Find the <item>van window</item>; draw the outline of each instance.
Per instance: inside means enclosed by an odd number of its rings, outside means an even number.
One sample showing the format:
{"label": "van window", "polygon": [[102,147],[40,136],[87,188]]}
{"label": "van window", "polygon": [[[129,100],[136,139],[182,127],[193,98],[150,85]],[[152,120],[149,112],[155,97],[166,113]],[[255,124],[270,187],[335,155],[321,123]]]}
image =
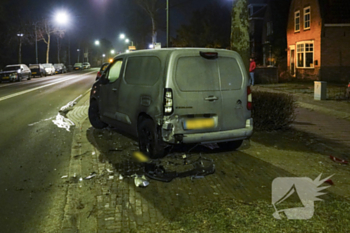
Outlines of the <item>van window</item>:
{"label": "van window", "polygon": [[211,60],[200,57],[183,57],[178,59],[177,63],[175,76],[176,82],[179,87],[181,91],[207,91],[220,90],[218,73],[217,60]]}
{"label": "van window", "polygon": [[114,82],[115,81],[119,78],[120,74],[120,72],[122,65],[122,60],[117,60],[119,61],[115,62],[109,70],[108,78],[110,82]]}
{"label": "van window", "polygon": [[221,87],[222,90],[237,90],[241,89],[242,84],[243,80],[242,72],[236,60],[237,59],[225,57],[222,57],[218,59],[220,73]]}
{"label": "van window", "polygon": [[160,59],[154,56],[143,56],[141,57],[132,57],[128,58],[126,70],[125,75],[125,80],[128,84],[139,85],[143,85],[150,86],[154,84],[158,79],[160,75],[161,71],[161,64]]}

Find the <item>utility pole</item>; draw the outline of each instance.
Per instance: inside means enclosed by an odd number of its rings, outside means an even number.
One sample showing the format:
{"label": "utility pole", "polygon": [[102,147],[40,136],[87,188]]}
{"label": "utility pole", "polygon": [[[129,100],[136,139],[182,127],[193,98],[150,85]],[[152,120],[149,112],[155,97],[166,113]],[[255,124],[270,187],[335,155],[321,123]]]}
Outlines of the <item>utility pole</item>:
{"label": "utility pole", "polygon": [[36,59],[36,64],[40,64],[38,62],[38,55],[37,40],[37,23],[39,22],[37,22],[33,25],[35,25],[35,45]]}
{"label": "utility pole", "polygon": [[166,45],[168,49],[169,45],[169,0],[165,0],[167,1],[166,5],[167,13],[167,30],[166,41]]}
{"label": "utility pole", "polygon": [[16,35],[19,37],[19,44],[18,55],[18,59],[20,65],[22,62],[21,52],[22,42],[23,33],[20,33]]}

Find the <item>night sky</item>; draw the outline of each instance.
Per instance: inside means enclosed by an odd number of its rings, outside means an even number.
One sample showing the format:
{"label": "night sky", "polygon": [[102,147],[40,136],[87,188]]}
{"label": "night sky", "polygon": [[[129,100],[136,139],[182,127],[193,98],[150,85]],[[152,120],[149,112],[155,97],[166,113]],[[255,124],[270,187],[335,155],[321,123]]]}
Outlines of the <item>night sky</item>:
{"label": "night sky", "polygon": [[[117,51],[124,51],[126,43],[119,39],[120,33],[125,33],[130,40],[137,44],[139,33],[148,34],[146,38],[151,44],[151,21],[149,17],[145,18],[141,23],[136,21],[136,16],[144,13],[142,9],[132,0],[65,0],[57,1],[35,0],[23,0],[24,5],[23,10],[33,16],[33,21],[53,17],[57,11],[62,10],[66,11],[70,16],[70,21],[65,27],[66,32],[65,41],[69,36],[71,43],[71,60],[75,61],[77,56],[76,50],[81,47],[81,41],[87,41],[92,44],[97,40],[104,38],[109,40]],[[176,30],[181,24],[185,24],[190,18],[194,10],[199,10],[209,4],[217,4],[231,10],[233,0],[169,0],[170,6],[170,35],[176,37]],[[166,41],[166,9],[159,9],[158,36],[156,40],[165,46]],[[39,62],[43,63],[45,58],[45,44],[39,41]],[[26,57],[26,53],[31,53],[34,46],[24,45],[23,50],[23,62],[28,63],[32,63]],[[50,60],[54,59],[55,49],[55,40],[53,40],[51,47]],[[256,2],[262,2],[267,0],[249,0],[249,3]],[[12,4],[18,4],[14,0]],[[139,32],[142,28],[144,32]],[[145,49],[139,47],[136,49]]]}

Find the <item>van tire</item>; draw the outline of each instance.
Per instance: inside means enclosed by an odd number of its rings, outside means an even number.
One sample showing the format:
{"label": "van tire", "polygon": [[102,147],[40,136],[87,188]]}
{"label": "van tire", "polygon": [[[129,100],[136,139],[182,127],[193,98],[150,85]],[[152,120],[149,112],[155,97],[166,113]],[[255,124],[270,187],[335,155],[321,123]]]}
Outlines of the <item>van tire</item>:
{"label": "van tire", "polygon": [[218,145],[221,149],[228,150],[236,150],[242,145],[243,141],[244,140],[236,140],[238,141],[234,141],[224,142],[218,143]]}
{"label": "van tire", "polygon": [[88,112],[89,119],[92,126],[97,129],[102,129],[108,126],[107,125],[107,124],[102,121],[101,121],[99,113],[98,103],[96,101],[92,101],[90,104]]}
{"label": "van tire", "polygon": [[160,141],[159,140],[157,135],[157,131],[154,123],[153,120],[149,119],[150,118],[144,118],[146,119],[141,119],[141,120],[138,125],[138,131],[139,147],[140,151],[144,153],[148,156],[153,159],[160,158],[164,157],[164,146],[162,146]]}

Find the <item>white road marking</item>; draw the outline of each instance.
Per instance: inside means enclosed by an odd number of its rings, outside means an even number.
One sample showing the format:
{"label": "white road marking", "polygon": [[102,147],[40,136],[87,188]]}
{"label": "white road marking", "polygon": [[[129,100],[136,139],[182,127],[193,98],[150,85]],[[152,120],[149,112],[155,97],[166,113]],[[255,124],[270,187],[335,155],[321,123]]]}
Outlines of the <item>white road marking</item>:
{"label": "white road marking", "polygon": [[76,76],[71,77],[52,83],[41,86],[27,90],[16,93],[2,97],[1,96],[0,101],[2,101],[8,99],[25,94],[36,90],[44,88],[50,86],[67,81],[72,79],[76,79],[77,77],[81,77],[81,76],[90,74],[91,73],[95,73],[95,71],[91,71],[93,72],[90,72]]}
{"label": "white road marking", "polygon": [[40,123],[46,121],[50,120],[56,117],[51,117],[43,120],[40,120],[40,121],[29,124],[28,125],[28,126],[32,126]]}

